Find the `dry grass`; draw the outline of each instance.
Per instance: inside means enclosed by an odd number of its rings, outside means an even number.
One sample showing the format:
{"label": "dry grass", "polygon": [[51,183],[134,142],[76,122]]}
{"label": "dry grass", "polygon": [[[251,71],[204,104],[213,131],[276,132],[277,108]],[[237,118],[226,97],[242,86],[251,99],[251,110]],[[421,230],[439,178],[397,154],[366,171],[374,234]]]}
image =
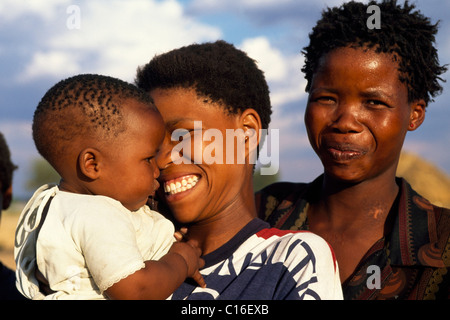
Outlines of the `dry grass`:
{"label": "dry grass", "polygon": [[401,156],[397,172],[397,175],[405,178],[419,194],[426,198],[432,203],[439,206],[450,208],[450,179],[449,175],[431,163],[416,155],[404,152]]}

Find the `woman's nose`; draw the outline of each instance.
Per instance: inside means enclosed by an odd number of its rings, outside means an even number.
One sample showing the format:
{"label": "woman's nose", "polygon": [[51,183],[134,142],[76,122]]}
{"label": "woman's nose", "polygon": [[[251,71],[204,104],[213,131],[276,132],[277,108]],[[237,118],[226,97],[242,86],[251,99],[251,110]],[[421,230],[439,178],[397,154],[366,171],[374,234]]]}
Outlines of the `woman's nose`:
{"label": "woman's nose", "polygon": [[332,126],[333,130],[340,133],[357,133],[362,132],[363,126],[359,120],[361,114],[361,110],[360,106],[356,103],[344,103],[339,104],[335,111],[333,115],[333,119]]}

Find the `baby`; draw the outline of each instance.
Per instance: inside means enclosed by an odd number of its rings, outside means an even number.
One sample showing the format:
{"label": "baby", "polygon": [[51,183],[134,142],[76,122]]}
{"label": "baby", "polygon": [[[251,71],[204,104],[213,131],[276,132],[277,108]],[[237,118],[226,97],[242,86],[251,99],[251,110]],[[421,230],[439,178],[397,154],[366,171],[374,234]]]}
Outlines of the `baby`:
{"label": "baby", "polygon": [[[33,137],[38,151],[62,177],[58,186],[46,185],[37,190],[22,212],[16,232],[15,250],[17,285],[22,294],[31,299],[166,299],[188,276],[193,278],[202,286],[206,285],[198,270],[203,264],[200,249],[192,242],[174,242],[174,225],[157,212],[150,210],[146,203],[159,186],[157,180],[159,173],[155,158],[165,136],[164,121],[149,96],[133,85],[111,77],[87,74],[75,76],[57,83],[44,96],[35,111],[33,125]],[[36,274],[43,275],[53,293],[45,295],[40,291]]]}

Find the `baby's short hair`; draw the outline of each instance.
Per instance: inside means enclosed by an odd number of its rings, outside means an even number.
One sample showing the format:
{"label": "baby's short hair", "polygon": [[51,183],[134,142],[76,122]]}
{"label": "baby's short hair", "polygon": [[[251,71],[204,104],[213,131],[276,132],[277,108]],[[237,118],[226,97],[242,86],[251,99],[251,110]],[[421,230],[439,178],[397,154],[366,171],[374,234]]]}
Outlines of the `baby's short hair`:
{"label": "baby's short hair", "polygon": [[37,106],[34,115],[32,128],[34,141],[38,151],[48,162],[54,166],[55,160],[66,152],[72,141],[78,137],[97,135],[101,139],[117,136],[124,130],[122,118],[123,114],[121,106],[126,99],[134,99],[150,106],[156,111],[153,101],[149,95],[135,86],[119,79],[103,75],[89,74],[82,74],[60,81],[48,90]]}

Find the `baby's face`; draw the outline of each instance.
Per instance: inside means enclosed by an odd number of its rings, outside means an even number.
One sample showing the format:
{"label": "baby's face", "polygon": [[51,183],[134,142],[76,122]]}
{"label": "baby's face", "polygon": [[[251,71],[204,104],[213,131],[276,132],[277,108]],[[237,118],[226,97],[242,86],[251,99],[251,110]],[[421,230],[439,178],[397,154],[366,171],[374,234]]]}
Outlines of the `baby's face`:
{"label": "baby's face", "polygon": [[148,197],[154,194],[159,185],[156,179],[159,177],[159,170],[155,161],[155,157],[164,138],[165,134],[165,130],[164,123],[160,114],[143,103],[131,99],[124,103],[128,103],[127,111],[124,115],[124,121],[126,128],[126,132],[122,133],[115,143],[110,145],[106,161],[104,161],[102,178],[106,195],[119,201],[128,209],[132,211],[136,210],[146,204]]}

